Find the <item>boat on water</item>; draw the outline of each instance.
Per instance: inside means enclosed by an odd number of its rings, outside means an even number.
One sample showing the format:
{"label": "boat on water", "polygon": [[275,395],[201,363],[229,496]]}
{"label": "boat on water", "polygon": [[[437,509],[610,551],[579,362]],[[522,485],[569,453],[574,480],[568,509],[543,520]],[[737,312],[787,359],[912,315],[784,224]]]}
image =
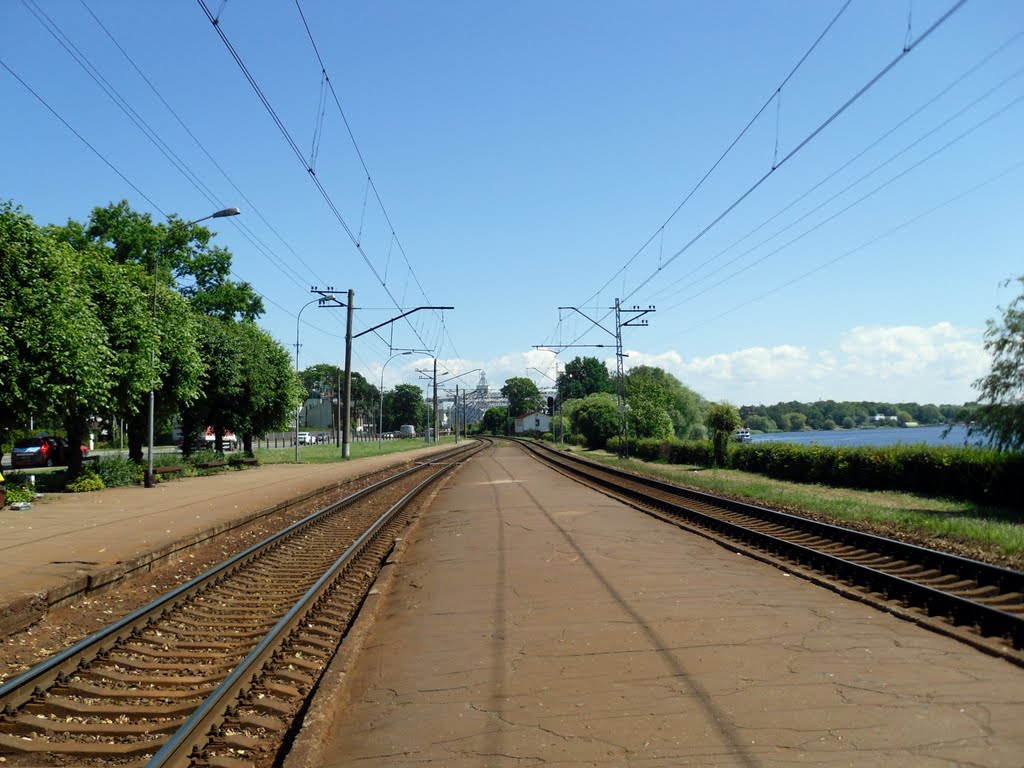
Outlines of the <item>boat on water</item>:
{"label": "boat on water", "polygon": [[752,439],[752,435],[750,429],[746,428],[740,428],[735,431],[733,436],[736,441],[741,442],[750,442]]}

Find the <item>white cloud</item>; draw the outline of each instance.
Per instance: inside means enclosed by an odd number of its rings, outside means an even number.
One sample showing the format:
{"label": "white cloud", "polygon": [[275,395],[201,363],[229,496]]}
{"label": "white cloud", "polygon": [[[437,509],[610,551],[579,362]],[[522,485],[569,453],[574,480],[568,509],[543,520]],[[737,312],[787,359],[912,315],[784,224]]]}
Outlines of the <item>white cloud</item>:
{"label": "white cloud", "polygon": [[818,349],[794,345],[750,348],[685,359],[673,350],[656,355],[630,352],[630,365],[646,364],[662,367],[711,400],[726,399],[739,404],[768,403],[791,400],[833,399],[957,403],[975,398],[971,383],[986,372],[989,363],[977,330],[958,328],[945,321],[931,326],[857,326],[843,333],[833,347]]}
{"label": "white cloud", "polygon": [[[837,339],[821,348],[792,344],[758,346],[689,358],[672,349],[656,353],[628,350],[626,369],[645,364],[662,368],[710,400],[728,400],[737,404],[772,403],[791,400],[808,401],[823,399],[934,403],[957,403],[975,399],[971,383],[988,371],[989,360],[981,344],[981,332],[944,322],[929,326],[857,326],[841,333]],[[554,376],[553,354],[541,349],[497,355],[487,360],[443,360],[444,368],[454,372],[482,368],[492,389],[499,390],[507,378],[525,376],[545,387],[551,383],[534,368]],[[387,369],[387,379],[408,377],[412,368],[425,367],[422,359],[410,359],[409,366],[400,366],[397,360]],[[576,350],[567,350],[557,358],[560,370],[576,355]],[[460,386],[476,387],[478,372],[458,380]],[[610,371],[615,371],[614,356],[604,359]]]}

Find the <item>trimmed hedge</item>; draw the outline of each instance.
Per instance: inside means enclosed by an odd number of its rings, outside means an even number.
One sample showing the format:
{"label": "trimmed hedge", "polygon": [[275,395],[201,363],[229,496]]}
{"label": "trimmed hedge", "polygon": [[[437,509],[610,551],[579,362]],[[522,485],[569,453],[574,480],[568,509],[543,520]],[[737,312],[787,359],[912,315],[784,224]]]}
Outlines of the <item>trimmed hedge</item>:
{"label": "trimmed hedge", "polygon": [[[1024,509],[1024,454],[966,447],[916,445],[841,447],[796,444],[779,441],[730,444],[728,458],[732,468],[793,482],[814,483],[868,490],[889,490],[957,498],[988,504]],[[713,446],[709,441],[635,440],[629,442],[629,455],[645,460],[713,467]],[[607,449],[618,451],[618,438],[613,438]]]}
{"label": "trimmed hedge", "polygon": [[917,445],[838,447],[792,444],[778,441],[732,445],[729,462],[734,468],[764,474],[779,479],[875,490],[893,490],[952,497],[987,503],[1018,507],[1024,506],[1021,493],[1024,488],[1024,455],[977,448]]}

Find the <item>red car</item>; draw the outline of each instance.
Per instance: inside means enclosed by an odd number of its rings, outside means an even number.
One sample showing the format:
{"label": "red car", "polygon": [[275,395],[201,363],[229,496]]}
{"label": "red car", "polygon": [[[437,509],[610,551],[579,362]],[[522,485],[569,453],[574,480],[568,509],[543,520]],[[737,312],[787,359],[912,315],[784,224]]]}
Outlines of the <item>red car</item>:
{"label": "red car", "polygon": [[[32,467],[49,467],[67,464],[71,449],[65,438],[52,436],[22,438],[15,443],[11,455],[11,468]],[[83,456],[87,454],[88,450],[83,444],[80,448]]]}

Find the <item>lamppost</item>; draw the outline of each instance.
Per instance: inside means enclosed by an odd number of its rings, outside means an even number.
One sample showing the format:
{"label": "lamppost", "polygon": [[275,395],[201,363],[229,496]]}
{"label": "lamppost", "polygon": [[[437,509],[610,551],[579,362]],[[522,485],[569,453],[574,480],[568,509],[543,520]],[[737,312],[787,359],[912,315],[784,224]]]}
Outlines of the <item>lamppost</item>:
{"label": "lamppost", "polygon": [[382,450],[383,409],[384,389],[383,391],[384,370],[390,361],[399,356],[405,356],[413,354],[414,350],[409,350],[396,353],[389,357],[382,367],[381,374],[380,397],[379,423],[378,434],[378,450]]}
{"label": "lamppost", "polygon": [[[313,288],[311,292],[318,293],[317,297],[304,304],[300,309],[297,316],[296,327],[295,358],[295,369],[297,377],[299,373],[299,352],[300,346],[299,339],[301,316],[304,309],[317,302],[321,306],[342,306],[333,292],[333,288],[328,288],[326,292]],[[299,463],[299,445],[298,441],[299,425],[299,412],[302,407],[296,407],[294,421],[294,439],[295,463]]]}
{"label": "lamppost", "polygon": [[155,358],[156,344],[155,331],[158,314],[157,309],[159,278],[159,264],[160,248],[168,235],[178,227],[188,228],[198,223],[211,219],[235,216],[241,213],[240,209],[235,207],[220,210],[209,215],[183,224],[173,224],[164,235],[154,254],[154,282],[153,305],[154,339],[151,349],[151,387],[149,396],[147,470],[144,483],[145,487],[150,488],[155,486],[155,478],[153,470],[154,426],[155,412]]}

